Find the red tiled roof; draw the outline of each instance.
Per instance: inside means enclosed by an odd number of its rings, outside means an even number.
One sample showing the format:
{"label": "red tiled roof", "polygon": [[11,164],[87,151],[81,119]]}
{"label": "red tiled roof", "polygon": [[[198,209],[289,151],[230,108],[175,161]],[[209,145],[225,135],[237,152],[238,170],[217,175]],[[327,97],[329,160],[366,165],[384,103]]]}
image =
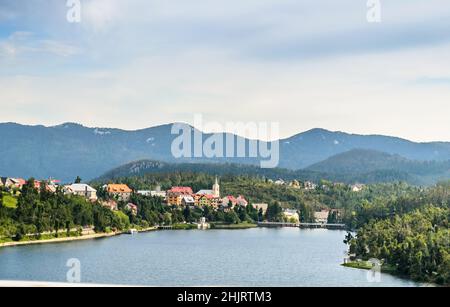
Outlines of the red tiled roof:
{"label": "red tiled roof", "polygon": [[109,193],[131,193],[132,191],[127,185],[123,184],[109,184],[107,187],[108,194]]}
{"label": "red tiled roof", "polygon": [[188,194],[191,195],[193,194],[192,188],[190,187],[173,187],[167,192],[172,193]]}

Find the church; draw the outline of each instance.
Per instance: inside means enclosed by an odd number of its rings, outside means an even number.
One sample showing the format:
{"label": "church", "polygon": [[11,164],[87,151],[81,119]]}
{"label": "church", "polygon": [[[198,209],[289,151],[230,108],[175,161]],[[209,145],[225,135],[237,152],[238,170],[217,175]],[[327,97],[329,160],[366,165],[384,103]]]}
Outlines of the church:
{"label": "church", "polygon": [[201,190],[196,193],[198,195],[211,195],[215,198],[220,198],[220,185],[219,185],[217,176],[216,175],[215,182],[212,187],[212,190]]}

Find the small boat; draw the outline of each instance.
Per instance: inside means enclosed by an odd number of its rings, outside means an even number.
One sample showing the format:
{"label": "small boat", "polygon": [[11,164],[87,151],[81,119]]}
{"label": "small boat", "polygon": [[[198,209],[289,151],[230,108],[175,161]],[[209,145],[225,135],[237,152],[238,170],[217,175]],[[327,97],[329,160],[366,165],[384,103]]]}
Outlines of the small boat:
{"label": "small boat", "polygon": [[138,231],[135,229],[130,229],[130,231],[129,229],[127,233],[133,235],[138,234]]}

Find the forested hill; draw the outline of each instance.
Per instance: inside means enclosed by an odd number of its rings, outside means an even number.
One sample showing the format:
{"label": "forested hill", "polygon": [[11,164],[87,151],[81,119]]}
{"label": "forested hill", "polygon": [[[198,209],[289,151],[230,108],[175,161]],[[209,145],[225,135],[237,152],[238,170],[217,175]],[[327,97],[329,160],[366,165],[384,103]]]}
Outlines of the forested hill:
{"label": "forested hill", "polygon": [[388,172],[392,174],[396,173],[400,176],[404,176],[405,179],[411,183],[428,185],[433,184],[441,180],[445,180],[450,178],[450,160],[444,161],[424,161],[410,160],[397,155],[393,155],[378,151],[362,149],[357,149],[336,155],[324,161],[315,164],[307,168],[306,170],[331,174],[338,174],[342,176],[356,177],[371,173],[377,173]]}
{"label": "forested hill", "polygon": [[[86,180],[95,178],[115,167],[137,160],[146,159],[176,163],[180,162],[217,163],[230,163],[259,165],[261,159],[249,158],[187,158],[183,160],[175,159],[171,152],[171,144],[178,135],[172,134],[172,124],[158,126],[132,131],[110,128],[92,128],[72,123],[49,127],[20,125],[15,123],[0,123],[0,176],[17,177],[56,178],[66,182],[78,175]],[[336,155],[358,148],[373,150],[399,155],[408,159],[422,161],[445,161],[450,159],[450,143],[441,142],[419,143],[389,136],[348,134],[343,132],[335,132],[322,129],[312,129],[280,140],[280,159],[279,167],[294,170],[302,169]],[[203,133],[188,125],[184,125],[187,131],[201,135],[202,140],[209,138],[211,134]],[[248,140],[235,135],[229,135],[236,141],[242,141],[248,145]],[[366,174],[365,178],[374,178],[374,175]]]}
{"label": "forested hill", "polygon": [[[391,169],[374,169],[367,172],[355,173],[338,173],[310,170],[301,170],[295,171],[281,168],[267,169],[262,169],[256,166],[235,164],[228,163],[224,164],[206,163],[170,163],[148,160],[141,160],[132,162],[112,170],[99,177],[95,181],[105,182],[114,181],[122,178],[131,177],[140,177],[153,174],[196,173],[201,173],[222,176],[227,175],[238,176],[261,177],[274,180],[281,179],[286,181],[293,180],[320,182],[322,180],[326,180],[350,184],[357,183],[361,183],[402,182],[418,185],[426,183],[430,185],[435,183],[437,179],[418,176],[401,170]],[[445,175],[442,179],[445,180]]]}

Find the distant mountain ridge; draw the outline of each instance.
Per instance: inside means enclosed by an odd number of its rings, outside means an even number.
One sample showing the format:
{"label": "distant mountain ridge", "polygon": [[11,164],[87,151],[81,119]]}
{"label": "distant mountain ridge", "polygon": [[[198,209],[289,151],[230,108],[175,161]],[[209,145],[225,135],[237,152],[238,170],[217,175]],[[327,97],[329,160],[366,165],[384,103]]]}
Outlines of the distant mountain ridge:
{"label": "distant mountain ridge", "polygon": [[373,150],[361,149],[356,149],[336,155],[325,160],[312,165],[305,169],[306,170],[331,174],[348,175],[357,176],[363,174],[386,171],[395,172],[399,174],[407,174],[408,181],[418,184],[428,184],[436,182],[440,180],[450,179],[450,160],[444,161],[419,161],[409,160],[398,155],[393,155]]}
{"label": "distant mountain ridge", "polygon": [[134,161],[109,171],[93,181],[100,182],[106,182],[119,180],[129,177],[140,177],[155,174],[196,173],[205,173],[210,175],[229,176],[238,176],[242,175],[254,177],[263,177],[274,180],[280,179],[289,180],[313,181],[318,182],[322,179],[350,184],[357,183],[365,183],[396,182],[401,181],[416,185],[430,185],[442,180],[450,180],[450,161],[432,162],[411,161],[398,156],[390,155],[385,153],[368,150],[354,150],[334,156],[324,161],[302,170],[291,170],[279,168],[263,169],[257,166],[226,163],[171,163],[149,160]]}
{"label": "distant mountain ridge", "polygon": [[[29,126],[12,123],[2,123],[0,127],[0,176],[7,176],[46,178],[51,177],[69,181],[78,175],[87,180],[93,179],[114,168],[130,162],[145,159],[175,163],[181,162],[212,163],[231,163],[259,165],[259,159],[251,158],[217,158],[213,159],[195,158],[175,159],[171,153],[171,143],[178,136],[171,134],[171,124],[132,131],[110,128],[91,128],[72,123],[49,127],[41,126]],[[407,159],[422,161],[443,161],[450,160],[450,143],[443,142],[417,143],[394,137],[372,135],[367,136],[328,131],[323,129],[313,129],[288,138],[280,140],[280,160],[279,167],[294,170],[302,169],[342,153],[355,149],[366,149],[379,151],[400,156]],[[212,135],[200,133],[204,140]],[[185,125],[194,134],[195,128]],[[247,140],[234,135],[235,140],[240,139]]]}

